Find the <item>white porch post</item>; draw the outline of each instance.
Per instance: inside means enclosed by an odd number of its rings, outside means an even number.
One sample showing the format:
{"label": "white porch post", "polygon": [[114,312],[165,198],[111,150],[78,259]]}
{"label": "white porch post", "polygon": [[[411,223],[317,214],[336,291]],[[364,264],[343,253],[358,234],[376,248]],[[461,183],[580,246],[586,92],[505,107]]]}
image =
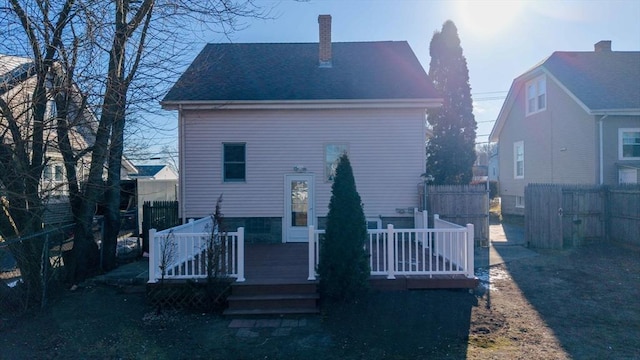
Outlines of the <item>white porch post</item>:
{"label": "white porch post", "polygon": [[155,242],[156,229],[149,229],[149,235],[148,239],[149,243],[149,260],[148,264],[149,268],[149,278],[148,283],[155,283],[157,278],[155,272],[157,268],[156,259],[156,240]]}
{"label": "white porch post", "polygon": [[467,264],[466,273],[467,277],[472,278],[474,277],[474,248],[475,244],[474,239],[474,224],[467,224],[466,228],[467,230]]}
{"label": "white porch post", "polygon": [[394,229],[393,224],[388,224],[387,229],[387,262],[388,272],[387,279],[395,279],[395,269],[396,265],[395,256],[395,242]]}
{"label": "white porch post", "polygon": [[315,227],[311,224],[308,228],[308,281],[316,281],[315,262],[315,257],[316,259],[315,252]]}
{"label": "white porch post", "polygon": [[425,229],[429,227],[428,224],[428,214],[427,210],[425,210],[421,212],[423,219],[423,228],[425,228]]}
{"label": "white porch post", "polygon": [[245,264],[244,231],[244,227],[239,227],[237,231],[238,233],[238,242],[237,246],[238,248],[238,267],[237,282],[245,282]]}

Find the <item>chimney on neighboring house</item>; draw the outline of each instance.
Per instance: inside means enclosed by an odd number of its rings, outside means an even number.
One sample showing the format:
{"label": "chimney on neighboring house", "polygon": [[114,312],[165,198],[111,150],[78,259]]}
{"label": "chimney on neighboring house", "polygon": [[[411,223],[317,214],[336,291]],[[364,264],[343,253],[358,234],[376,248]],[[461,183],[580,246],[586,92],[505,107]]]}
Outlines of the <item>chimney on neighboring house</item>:
{"label": "chimney on neighboring house", "polygon": [[319,31],[319,67],[325,67],[330,68],[332,65],[332,55],[331,32],[331,15],[318,15]]}
{"label": "chimney on neighboring house", "polygon": [[601,40],[594,45],[594,51],[597,52],[611,52],[611,45],[612,41],[610,40]]}

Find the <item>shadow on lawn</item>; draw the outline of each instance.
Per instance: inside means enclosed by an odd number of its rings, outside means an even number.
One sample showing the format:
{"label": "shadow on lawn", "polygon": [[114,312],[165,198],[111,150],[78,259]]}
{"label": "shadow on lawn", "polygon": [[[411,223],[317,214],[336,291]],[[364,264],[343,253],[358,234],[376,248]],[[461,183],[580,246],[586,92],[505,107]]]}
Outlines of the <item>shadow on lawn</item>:
{"label": "shadow on lawn", "polygon": [[341,349],[346,358],[391,359],[445,358],[460,359],[466,357],[472,307],[477,306],[477,298],[465,290],[427,290],[429,291],[374,292],[363,301],[356,304],[325,306],[326,310],[323,319],[323,325],[332,335],[336,347]]}
{"label": "shadow on lawn", "polygon": [[[602,359],[606,358],[627,359],[640,359],[640,285],[640,247],[613,243],[591,243],[581,247],[560,251],[540,250],[541,256],[508,263],[505,265],[513,280],[543,320],[552,330],[564,349],[574,358],[579,359],[585,358]],[[501,251],[501,247],[496,247],[497,252]]]}

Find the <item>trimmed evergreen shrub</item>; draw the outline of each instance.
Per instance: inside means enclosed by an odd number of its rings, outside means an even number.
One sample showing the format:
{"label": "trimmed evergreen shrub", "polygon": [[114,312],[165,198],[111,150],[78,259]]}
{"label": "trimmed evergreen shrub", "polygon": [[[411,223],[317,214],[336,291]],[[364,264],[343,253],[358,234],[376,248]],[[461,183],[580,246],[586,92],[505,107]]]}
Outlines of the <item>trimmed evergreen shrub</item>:
{"label": "trimmed evergreen shrub", "polygon": [[368,257],[364,247],[367,236],[366,220],[363,211],[361,199],[357,191],[352,169],[347,155],[343,154],[340,158],[333,184],[327,219],[325,238],[320,242],[320,257],[318,267],[318,272],[320,279],[320,291],[324,298],[330,301],[352,301],[368,292],[370,272]]}

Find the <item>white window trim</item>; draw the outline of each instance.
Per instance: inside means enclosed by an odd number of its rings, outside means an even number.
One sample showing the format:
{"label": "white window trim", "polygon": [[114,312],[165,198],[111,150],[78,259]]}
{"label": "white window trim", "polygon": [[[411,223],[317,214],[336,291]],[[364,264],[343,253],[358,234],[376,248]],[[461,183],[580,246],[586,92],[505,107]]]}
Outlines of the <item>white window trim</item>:
{"label": "white window trim", "polygon": [[[524,141],[516,141],[513,145],[513,171],[514,179],[524,179],[525,170],[524,163],[525,154]],[[518,175],[517,172],[518,168],[517,166],[518,162],[517,155],[517,149],[520,145],[522,148],[523,159],[522,160],[522,175]]]}
{"label": "white window trim", "polygon": [[[527,116],[541,112],[546,110],[548,101],[547,92],[547,83],[545,75],[541,75],[525,83],[525,112]],[[529,88],[532,84],[534,86],[535,94],[534,98],[535,110],[531,110],[529,106],[529,102],[530,98]],[[545,97],[544,107],[538,108],[538,98],[542,95],[546,96]],[[540,84],[542,80],[544,83],[544,89],[541,90]]]}
{"label": "white window trim", "polygon": [[54,196],[68,195],[68,189],[66,176],[66,172],[63,163],[57,162],[51,162],[46,165],[43,171],[41,181],[41,191],[48,192],[49,195]]}
{"label": "white window trim", "polygon": [[628,132],[640,132],[640,128],[619,128],[618,131],[618,160],[640,160],[640,157],[624,157],[623,154],[623,133]]}

